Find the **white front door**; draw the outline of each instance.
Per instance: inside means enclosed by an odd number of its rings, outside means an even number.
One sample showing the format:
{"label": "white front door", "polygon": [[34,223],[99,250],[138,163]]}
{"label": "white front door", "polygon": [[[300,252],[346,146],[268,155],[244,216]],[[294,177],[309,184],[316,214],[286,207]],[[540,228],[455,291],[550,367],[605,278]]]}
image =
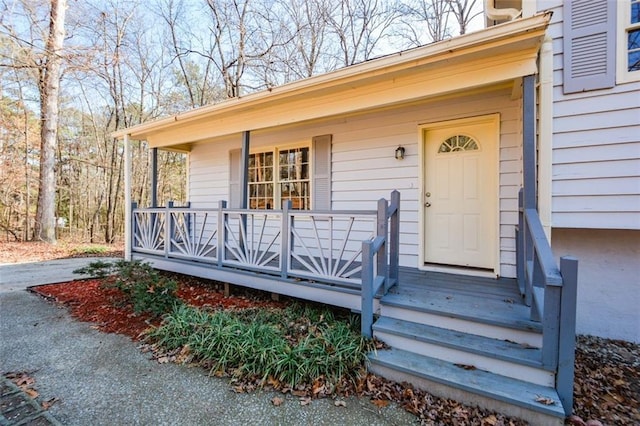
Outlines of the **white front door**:
{"label": "white front door", "polygon": [[431,125],[424,129],[424,181],[422,199],[424,207],[424,264],[470,267],[493,270],[497,268],[496,262],[498,242],[497,233],[498,211],[497,196],[499,116],[494,115]]}

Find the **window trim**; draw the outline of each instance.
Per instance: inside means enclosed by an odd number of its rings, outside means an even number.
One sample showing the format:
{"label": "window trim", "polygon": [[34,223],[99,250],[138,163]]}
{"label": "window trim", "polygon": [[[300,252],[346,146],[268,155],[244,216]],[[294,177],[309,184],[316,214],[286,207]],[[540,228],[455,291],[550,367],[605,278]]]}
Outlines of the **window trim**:
{"label": "window trim", "polygon": [[[279,178],[279,171],[280,163],[279,155],[280,151],[302,148],[308,148],[308,159],[309,165],[308,169],[309,177],[309,210],[304,210],[300,209],[300,211],[309,211],[313,209],[314,200],[313,198],[314,190],[313,186],[314,182],[314,160],[313,149],[311,141],[304,141],[306,142],[286,143],[288,144],[253,147],[249,150],[249,155],[271,152],[274,154],[273,169],[273,186],[274,184],[273,192],[274,206],[271,210],[280,210],[275,206],[282,206],[281,182]],[[249,198],[246,202],[250,209],[251,202],[250,191],[247,192]],[[252,184],[247,180],[247,185]]]}
{"label": "window trim", "polygon": [[640,29],[640,23],[632,24],[630,22],[631,0],[616,1],[617,9],[617,15],[616,38],[617,44],[616,55],[617,59],[616,64],[616,83],[626,83],[640,81],[640,71],[628,71],[628,50],[627,35],[629,29]]}

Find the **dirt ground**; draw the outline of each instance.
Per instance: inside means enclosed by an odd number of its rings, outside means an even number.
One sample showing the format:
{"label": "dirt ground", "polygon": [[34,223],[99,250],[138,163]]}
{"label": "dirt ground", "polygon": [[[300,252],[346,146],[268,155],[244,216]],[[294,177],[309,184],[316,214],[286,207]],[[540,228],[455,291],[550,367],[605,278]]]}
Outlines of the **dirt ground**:
{"label": "dirt ground", "polygon": [[40,242],[0,242],[0,264],[22,263],[76,257],[93,257],[97,256],[116,257],[123,257],[123,243],[109,245],[105,244],[92,244],[63,241],[59,241],[56,245]]}
{"label": "dirt ground", "polygon": [[[607,425],[640,425],[640,345],[588,336],[578,336],[576,352],[576,360],[574,394],[574,415],[567,423],[582,426],[589,420],[593,421],[592,425],[602,424]],[[94,245],[62,242],[54,246],[43,243],[10,243],[0,242],[0,264],[40,261],[72,257],[106,256],[123,257],[122,245]],[[131,313],[107,310],[105,305],[104,311],[113,314],[111,323],[105,318],[96,318],[97,322],[101,323],[107,332],[115,332],[126,334],[135,339],[148,324],[142,317],[139,325],[130,330],[120,330],[118,325],[131,327]],[[79,288],[72,283],[63,283],[57,290],[52,298],[78,306],[83,306],[81,294],[72,289]],[[183,287],[194,293],[189,296],[185,293],[182,297],[195,300],[203,300],[214,305],[220,302],[208,300],[212,296],[219,297],[215,292],[208,296],[196,291],[200,286],[195,282]],[[93,289],[89,293],[95,295],[98,291],[98,281],[87,287]],[[107,297],[101,293],[102,306]],[[189,280],[198,281],[190,276]],[[96,312],[95,305],[92,312]],[[90,320],[84,316],[83,320]]]}

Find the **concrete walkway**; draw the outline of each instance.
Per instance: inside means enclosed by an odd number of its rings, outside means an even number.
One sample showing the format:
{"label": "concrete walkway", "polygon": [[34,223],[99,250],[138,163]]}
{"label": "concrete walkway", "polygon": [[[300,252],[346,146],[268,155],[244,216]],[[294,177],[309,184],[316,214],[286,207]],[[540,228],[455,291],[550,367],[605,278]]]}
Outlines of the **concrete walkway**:
{"label": "concrete walkway", "polygon": [[[46,414],[64,425],[339,425],[403,425],[416,423],[416,417],[393,405],[380,410],[365,399],[347,398],[345,407],[337,407],[332,400],[315,400],[306,406],[301,406],[297,398],[276,393],[259,391],[249,394],[237,394],[231,391],[227,380],[209,377],[203,369],[169,364],[160,364],[149,359],[126,337],[98,332],[87,323],[81,323],[71,318],[65,309],[24,290],[27,286],[69,280],[69,272],[95,259],[72,259],[38,263],[0,266],[0,371],[3,375],[12,372],[26,372],[35,379],[34,387],[39,393],[38,401],[58,400]],[[37,419],[31,423],[1,421],[3,425],[43,424]],[[275,395],[284,398],[284,403],[277,407],[270,402]]]}

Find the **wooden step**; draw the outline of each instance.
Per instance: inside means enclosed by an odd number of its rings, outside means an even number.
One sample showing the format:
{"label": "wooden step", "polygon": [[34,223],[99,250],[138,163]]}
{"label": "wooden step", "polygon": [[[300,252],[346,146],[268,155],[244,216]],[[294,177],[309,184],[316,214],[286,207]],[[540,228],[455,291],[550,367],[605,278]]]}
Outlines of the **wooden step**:
{"label": "wooden step", "polygon": [[503,300],[485,299],[472,296],[420,289],[411,289],[403,288],[401,293],[389,293],[380,299],[380,315],[418,323],[422,323],[446,329],[452,329],[502,340],[507,340],[536,347],[541,347],[541,323],[529,320],[529,308],[517,300],[507,299]]}
{"label": "wooden step", "polygon": [[374,373],[400,383],[408,382],[437,396],[453,399],[471,405],[476,405],[528,421],[531,425],[563,425],[565,414],[558,395],[554,388],[530,383],[477,369],[467,369],[459,367],[450,362],[394,348],[387,350],[379,350],[369,355],[369,369]]}
{"label": "wooden step", "polygon": [[385,317],[380,317],[373,326],[374,336],[392,347],[445,360],[457,364],[471,365],[476,368],[500,374],[506,376],[546,386],[553,386],[555,382],[555,376],[553,370],[543,368],[541,361],[541,350],[527,345],[522,345],[514,342],[485,337],[408,321]]}

